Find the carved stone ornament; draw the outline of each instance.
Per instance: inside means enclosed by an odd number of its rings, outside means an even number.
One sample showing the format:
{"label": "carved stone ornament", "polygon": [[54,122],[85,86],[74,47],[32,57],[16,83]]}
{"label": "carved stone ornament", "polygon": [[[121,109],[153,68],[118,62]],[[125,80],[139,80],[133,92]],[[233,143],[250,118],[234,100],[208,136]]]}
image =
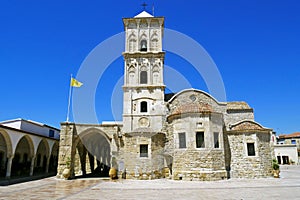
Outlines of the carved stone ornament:
{"label": "carved stone ornament", "polygon": [[141,117],[139,120],[139,127],[149,127],[149,126],[150,122],[149,124],[149,119],[145,117]]}

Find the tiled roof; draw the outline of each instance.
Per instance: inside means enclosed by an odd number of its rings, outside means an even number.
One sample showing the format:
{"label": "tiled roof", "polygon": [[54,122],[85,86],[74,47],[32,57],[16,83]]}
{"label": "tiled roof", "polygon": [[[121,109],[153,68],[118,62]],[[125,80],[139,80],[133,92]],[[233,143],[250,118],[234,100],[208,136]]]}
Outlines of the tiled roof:
{"label": "tiled roof", "polygon": [[300,132],[294,132],[296,133],[289,134],[279,135],[279,138],[289,138],[300,137]]}
{"label": "tiled roof", "polygon": [[176,108],[171,114],[172,115],[176,115],[186,113],[197,113],[210,112],[214,111],[212,110],[212,106],[208,104],[200,102],[201,103],[191,103],[182,105]]}
{"label": "tiled roof", "polygon": [[265,130],[265,128],[264,128],[259,124],[253,121],[243,121],[237,124],[233,125],[232,124],[231,130],[241,131],[246,130]]}
{"label": "tiled roof", "polygon": [[246,102],[240,101],[242,102],[228,102],[227,105],[227,109],[232,110],[238,110],[251,109],[251,108]]}

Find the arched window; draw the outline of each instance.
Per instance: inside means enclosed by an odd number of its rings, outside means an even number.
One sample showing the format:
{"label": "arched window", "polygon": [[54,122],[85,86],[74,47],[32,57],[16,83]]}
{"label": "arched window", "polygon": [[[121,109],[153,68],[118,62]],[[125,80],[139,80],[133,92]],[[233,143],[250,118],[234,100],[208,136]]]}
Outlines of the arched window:
{"label": "arched window", "polygon": [[146,101],[142,101],[140,104],[141,113],[142,112],[147,112],[147,102]]}
{"label": "arched window", "polygon": [[145,40],[141,40],[140,47],[140,51],[147,51],[147,41]]}
{"label": "arched window", "polygon": [[147,71],[141,71],[140,74],[140,84],[147,84]]}
{"label": "arched window", "polygon": [[133,65],[131,65],[128,70],[129,71],[128,80],[128,84],[131,85],[135,84],[135,69]]}
{"label": "arched window", "polygon": [[151,40],[151,50],[154,51],[158,51],[158,40],[159,39],[155,38]]}
{"label": "arched window", "polygon": [[129,72],[129,77],[128,84],[130,85],[134,85],[135,81],[134,80],[135,76],[134,78],[135,74],[134,72]]}
{"label": "arched window", "polygon": [[152,76],[153,74],[152,81],[153,79],[153,84],[157,84],[160,83],[159,70],[160,69],[156,66],[154,66]]}
{"label": "arched window", "polygon": [[130,39],[129,42],[129,52],[134,52],[136,48],[136,40],[134,39]]}

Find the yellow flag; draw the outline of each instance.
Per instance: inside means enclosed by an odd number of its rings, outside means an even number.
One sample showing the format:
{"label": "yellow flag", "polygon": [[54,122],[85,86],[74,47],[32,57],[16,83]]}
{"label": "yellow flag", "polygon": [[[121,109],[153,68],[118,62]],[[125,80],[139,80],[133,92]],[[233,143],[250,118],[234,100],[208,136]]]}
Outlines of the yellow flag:
{"label": "yellow flag", "polygon": [[70,83],[72,87],[80,87],[84,84],[82,83],[77,80],[73,78],[71,78],[71,83]]}

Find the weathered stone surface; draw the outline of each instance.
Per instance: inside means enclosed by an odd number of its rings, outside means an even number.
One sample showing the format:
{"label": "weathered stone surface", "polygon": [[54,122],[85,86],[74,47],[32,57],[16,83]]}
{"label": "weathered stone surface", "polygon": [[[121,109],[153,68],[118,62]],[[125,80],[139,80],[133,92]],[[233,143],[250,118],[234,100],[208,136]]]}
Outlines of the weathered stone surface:
{"label": "weathered stone surface", "polygon": [[[229,131],[226,135],[226,142],[228,142],[227,146],[230,149],[226,149],[226,164],[230,169],[230,177],[237,178],[250,178],[267,177],[272,175],[272,165],[271,167],[272,154],[270,146],[270,134],[267,132],[255,133],[233,133],[233,135]],[[255,144],[255,156],[248,156],[247,151],[247,143],[249,142]]]}
{"label": "weathered stone surface", "polygon": [[[187,89],[169,97],[166,103],[165,99],[163,74],[165,52],[162,51],[162,44],[164,17],[153,17],[148,15],[144,18],[124,18],[125,33],[124,72],[123,99],[123,123],[85,124],[62,123],[58,172],[58,176],[60,176],[69,158],[72,176],[94,172],[105,173],[111,167],[116,169],[119,178],[123,178],[144,180],[170,177],[176,180],[219,180],[231,177],[244,177],[249,178],[270,176],[271,167],[271,157],[270,134],[271,130],[265,128],[254,121],[253,109],[246,102],[219,102],[208,93],[195,89]],[[255,149],[255,155],[248,155],[247,145]]]}

